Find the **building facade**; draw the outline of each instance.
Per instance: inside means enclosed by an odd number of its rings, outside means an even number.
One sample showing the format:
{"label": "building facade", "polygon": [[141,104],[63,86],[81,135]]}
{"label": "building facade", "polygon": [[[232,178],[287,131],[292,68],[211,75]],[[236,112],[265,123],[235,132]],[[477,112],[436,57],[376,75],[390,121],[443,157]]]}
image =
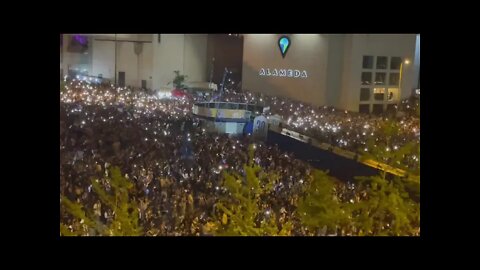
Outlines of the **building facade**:
{"label": "building facade", "polygon": [[[357,112],[380,112],[390,109],[402,99],[408,97],[414,89],[419,88],[420,52],[420,35],[415,34],[260,34],[226,35],[188,34],[65,34],[61,40],[60,57],[60,76],[74,72],[91,76],[104,78],[122,85],[155,89],[171,88],[175,69],[186,76],[189,83],[219,81],[223,74],[224,68],[239,69],[242,89],[278,96],[283,96],[320,106],[326,105]],[[279,40],[282,36],[288,38],[288,45],[282,55]]]}
{"label": "building facade", "polygon": [[207,82],[207,34],[201,34],[82,34],[76,35],[64,34],[60,57],[61,74],[67,75],[68,71],[90,76],[103,78],[124,85],[154,89],[171,88],[175,70],[179,70],[181,74],[187,75],[190,82]]}
{"label": "building facade", "polygon": [[[288,35],[266,34],[245,34],[244,40],[242,82],[243,89],[273,95],[283,96],[320,106],[326,105],[357,112],[381,112],[390,109],[402,99],[409,96],[414,88],[418,87],[420,64],[420,35],[412,34],[294,34]],[[278,40],[284,36],[289,39],[288,50],[282,55]]]}

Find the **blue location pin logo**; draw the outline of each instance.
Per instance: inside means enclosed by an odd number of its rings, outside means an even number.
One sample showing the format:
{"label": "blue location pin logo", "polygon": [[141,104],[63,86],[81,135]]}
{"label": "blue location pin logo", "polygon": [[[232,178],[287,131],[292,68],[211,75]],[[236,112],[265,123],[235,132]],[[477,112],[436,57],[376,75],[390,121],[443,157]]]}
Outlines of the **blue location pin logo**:
{"label": "blue location pin logo", "polygon": [[289,48],[291,43],[289,38],[287,36],[283,36],[279,38],[278,43],[283,59],[284,58]]}

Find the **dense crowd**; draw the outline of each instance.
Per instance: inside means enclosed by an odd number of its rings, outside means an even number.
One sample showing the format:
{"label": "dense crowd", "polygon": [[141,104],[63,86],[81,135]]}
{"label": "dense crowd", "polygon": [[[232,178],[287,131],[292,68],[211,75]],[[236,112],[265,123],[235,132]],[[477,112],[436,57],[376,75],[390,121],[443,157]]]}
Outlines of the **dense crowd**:
{"label": "dense crowd", "polygon": [[[76,88],[71,87],[62,94],[60,112],[60,156],[61,194],[67,196],[70,200],[80,202],[88,209],[95,209],[95,213],[105,221],[112,217],[112,209],[103,209],[99,199],[92,190],[90,179],[97,179],[108,187],[108,167],[118,165],[125,176],[135,182],[137,192],[132,199],[139,203],[141,225],[147,234],[156,235],[198,235],[202,233],[202,228],[214,215],[214,205],[219,196],[225,192],[220,183],[222,171],[242,172],[244,164],[248,163],[248,147],[253,144],[255,149],[254,162],[262,166],[267,171],[280,173],[281,179],[274,191],[276,196],[271,196],[271,203],[263,205],[267,209],[276,209],[284,220],[287,212],[292,212],[295,206],[297,194],[306,183],[311,169],[308,164],[294,158],[292,153],[283,153],[276,147],[253,141],[248,137],[230,137],[226,135],[208,134],[183,108],[189,101],[172,99],[149,99],[146,94],[115,91],[107,87],[95,89],[76,84]],[[62,221],[70,226],[74,226],[75,222],[68,214],[62,212]],[[130,99],[133,94],[138,97]]]}
{"label": "dense crowd", "polygon": [[[416,146],[420,144],[420,118],[414,113],[419,104],[418,100],[407,99],[400,102],[400,109],[398,115],[383,115],[379,116],[352,112],[341,110],[326,106],[315,106],[283,97],[269,96],[248,91],[238,92],[226,90],[219,100],[230,102],[260,103],[267,108],[266,116],[279,115],[284,121],[283,127],[293,130],[299,133],[340,148],[356,153],[371,152],[366,145],[369,139],[375,140],[374,148],[385,139],[381,127],[389,118],[398,124],[399,132],[390,138],[386,151],[396,151],[409,142],[414,142]],[[419,157],[415,155],[407,155],[401,163],[412,171],[419,171]]]}
{"label": "dense crowd", "polygon": [[[146,235],[204,235],[209,233],[205,226],[215,217],[215,204],[226,191],[221,185],[222,171],[243,173],[243,165],[248,162],[248,147],[255,148],[253,160],[268,172],[278,173],[280,179],[262,206],[263,210],[277,212],[279,228],[287,221],[294,221],[293,235],[311,235],[293,216],[298,200],[311,177],[312,168],[306,163],[295,158],[293,154],[283,152],[276,147],[253,141],[249,136],[234,137],[208,133],[190,112],[194,101],[186,98],[174,99],[163,99],[151,93],[127,88],[115,88],[111,85],[94,85],[72,80],[61,93],[60,122],[60,194],[83,205],[88,209],[94,209],[95,215],[105,222],[112,219],[114,212],[104,205],[92,189],[91,179],[96,179],[109,189],[111,188],[108,179],[110,166],[118,166],[124,176],[135,183],[135,190],[131,199],[138,203],[140,223]],[[316,116],[328,117],[330,131],[335,127],[346,128],[345,116],[328,113],[327,109],[309,107],[298,109],[301,103],[290,103],[278,98],[270,98],[272,112],[280,111],[294,109],[297,113],[283,115],[293,117],[288,121],[292,126],[306,119],[311,123],[307,110],[314,110]],[[61,209],[61,222],[73,229],[84,229],[86,235],[92,235],[93,231]],[[338,197],[348,200],[361,195],[345,195],[353,193],[351,185],[338,182]],[[223,97],[228,99],[249,97],[245,101],[255,101],[252,93],[236,94]],[[317,119],[316,126],[326,128],[327,123]],[[358,123],[350,126],[354,131]],[[415,124],[408,122],[409,127]],[[359,123],[361,118],[355,118]]]}

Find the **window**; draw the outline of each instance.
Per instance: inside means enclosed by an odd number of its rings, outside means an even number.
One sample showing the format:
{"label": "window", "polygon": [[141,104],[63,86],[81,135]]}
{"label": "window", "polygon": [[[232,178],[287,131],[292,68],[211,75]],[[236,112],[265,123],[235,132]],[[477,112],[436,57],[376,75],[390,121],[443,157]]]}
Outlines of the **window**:
{"label": "window", "polygon": [[377,61],[376,68],[379,69],[387,69],[387,67],[388,57],[383,56],[379,56],[377,57]]}
{"label": "window", "polygon": [[390,88],[388,89],[388,93],[387,100],[390,101],[398,101],[399,99],[399,88]]}
{"label": "window", "polygon": [[375,73],[375,85],[385,85],[386,79],[386,73],[384,72],[378,72],[380,73]]}
{"label": "window", "polygon": [[390,69],[395,70],[399,70],[402,62],[402,59],[399,57],[392,57],[391,60],[390,65]]}
{"label": "window", "polygon": [[399,73],[390,73],[389,76],[389,85],[391,85],[398,86],[399,84]]}
{"label": "window", "polygon": [[382,101],[384,100],[385,92],[385,88],[374,88],[374,99],[378,101]]}
{"label": "window", "polygon": [[370,113],[370,105],[368,104],[360,104],[359,107],[359,112],[362,113],[366,113],[366,114]]}
{"label": "window", "polygon": [[362,72],[361,78],[362,82],[362,85],[370,85],[372,80],[372,73],[370,72]]}
{"label": "window", "polygon": [[370,100],[370,88],[361,88],[360,95],[360,101],[366,101]]}
{"label": "window", "polygon": [[387,107],[386,111],[390,113],[392,113],[396,112],[396,105],[394,104],[388,104]]}
{"label": "window", "polygon": [[379,114],[383,113],[383,104],[374,104],[373,107],[372,112],[375,114]]}
{"label": "window", "polygon": [[373,56],[363,56],[363,62],[362,67],[365,69],[372,69],[373,67],[373,60],[374,60]]}

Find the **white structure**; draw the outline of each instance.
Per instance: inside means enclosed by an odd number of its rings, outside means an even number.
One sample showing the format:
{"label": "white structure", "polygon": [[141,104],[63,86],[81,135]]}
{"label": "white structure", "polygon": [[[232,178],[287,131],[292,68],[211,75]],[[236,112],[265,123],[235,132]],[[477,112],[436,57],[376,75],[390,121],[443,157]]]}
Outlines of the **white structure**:
{"label": "white structure", "polygon": [[[325,105],[333,106],[352,111],[383,111],[411,94],[413,88],[417,88],[420,64],[420,35],[412,34],[296,34],[286,35],[290,40],[289,49],[283,58],[278,44],[279,38],[284,35],[270,34],[245,34],[244,39],[242,85],[244,89],[272,95],[281,95],[320,106]],[[278,76],[265,76],[261,70],[278,70]],[[304,72],[309,76],[294,76],[296,70]],[[292,70],[292,76],[288,76],[288,70]]]}
{"label": "white structure", "polygon": [[187,75],[187,81],[200,82],[205,82],[207,78],[207,34],[92,34],[81,34],[88,38],[88,51],[83,53],[69,52],[68,47],[73,35],[65,34],[61,56],[61,68],[66,76],[68,70],[72,70],[93,76],[99,76],[110,80],[119,82],[123,80],[124,84],[136,87],[144,87],[152,89],[164,89],[168,87],[172,88],[172,81],[174,77],[174,70],[179,70],[180,74]]}

